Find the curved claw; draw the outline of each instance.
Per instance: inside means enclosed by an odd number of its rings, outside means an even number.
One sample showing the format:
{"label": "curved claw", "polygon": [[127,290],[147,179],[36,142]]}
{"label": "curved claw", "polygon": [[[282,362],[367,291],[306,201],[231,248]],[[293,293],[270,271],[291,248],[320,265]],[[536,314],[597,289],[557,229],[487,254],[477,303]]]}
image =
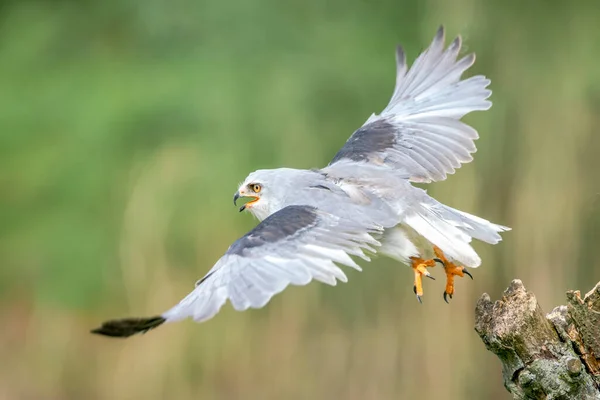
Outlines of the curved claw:
{"label": "curved claw", "polygon": [[417,290],[416,286],[413,286],[413,292],[415,293],[416,297],[420,304],[422,304],[421,296],[417,294]]}
{"label": "curved claw", "polygon": [[473,277],[469,271],[464,267],[463,268],[463,273],[465,273],[467,275],[473,280]]}
{"label": "curved claw", "polygon": [[443,266],[445,265],[444,261],[438,258],[434,258],[433,260],[438,263],[442,264]]}
{"label": "curved claw", "polygon": [[444,301],[448,304],[449,304],[449,302],[447,298],[449,296],[451,300],[452,298],[452,294],[448,294],[445,290],[443,294]]}

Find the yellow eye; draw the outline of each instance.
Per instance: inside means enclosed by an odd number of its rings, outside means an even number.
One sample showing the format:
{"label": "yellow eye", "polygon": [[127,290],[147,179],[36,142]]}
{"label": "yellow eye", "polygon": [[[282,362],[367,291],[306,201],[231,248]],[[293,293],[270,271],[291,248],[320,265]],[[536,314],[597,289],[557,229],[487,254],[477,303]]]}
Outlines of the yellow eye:
{"label": "yellow eye", "polygon": [[253,184],[251,188],[252,188],[253,192],[258,193],[260,192],[262,188],[260,184]]}

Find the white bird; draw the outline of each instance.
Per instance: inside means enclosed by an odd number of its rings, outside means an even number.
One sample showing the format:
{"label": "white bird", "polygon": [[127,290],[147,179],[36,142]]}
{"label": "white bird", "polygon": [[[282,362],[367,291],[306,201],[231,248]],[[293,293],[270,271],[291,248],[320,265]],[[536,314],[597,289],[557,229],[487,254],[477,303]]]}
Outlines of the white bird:
{"label": "white bird", "polygon": [[348,279],[338,264],[360,269],[350,255],[369,260],[367,253],[380,253],[412,266],[414,273],[414,290],[419,300],[423,294],[422,276],[432,277],[426,268],[443,263],[447,279],[444,299],[454,294],[454,277],[471,273],[453,261],[472,267],[480,266],[481,260],[470,244],[472,237],[494,245],[502,239],[498,233],[510,229],[441,204],[410,182],[441,181],[463,163],[471,161],[478,133],[460,120],[467,112],[490,109],[488,81],[483,75],[461,80],[461,75],[475,62],[474,54],[456,60],[461,46],[460,36],[444,51],[444,30],[440,28],[429,48],[422,53],[408,71],[402,47],[396,48],[397,72],[395,89],[389,104],[379,116],[374,114],[350,137],[326,168],[310,170],[284,168],[255,171],[246,178],[234,196],[234,203],[241,197],[252,198],[239,211],[248,210],[262,222],[232,245],[225,254],[197,284],[194,290],[177,305],[160,315],[148,318],[129,318],[109,321],[91,332],[108,336],[125,337],[154,328],[162,324],[190,317],[199,322],[212,318],[229,298],[235,310],[262,307],[289,284],[306,285],[313,279],[332,285]]}
{"label": "white bird", "polygon": [[446,276],[445,301],[454,294],[454,276],[471,275],[465,267],[478,267],[482,261],[470,244],[473,238],[495,245],[501,240],[499,233],[510,229],[442,204],[411,183],[441,181],[463,164],[471,161],[476,148],[477,131],[459,120],[470,111],[489,109],[491,91],[487,89],[490,80],[480,75],[461,80],[461,76],[476,61],[473,53],[457,60],[462,41],[459,36],[444,50],[444,30],[441,26],[432,42],[408,70],[403,49],[399,46],[396,53],[397,69],[395,89],[388,105],[379,115],[374,114],[353,134],[325,168],[312,170],[301,170],[285,168],[255,171],[248,176],[240,186],[234,198],[245,197],[252,199],[242,207],[261,220],[284,207],[296,204],[310,205],[324,211],[350,218],[372,221],[386,228],[379,253],[411,265],[415,273],[414,290],[419,301],[423,295],[422,276],[432,277],[427,269],[439,262],[444,265]]}

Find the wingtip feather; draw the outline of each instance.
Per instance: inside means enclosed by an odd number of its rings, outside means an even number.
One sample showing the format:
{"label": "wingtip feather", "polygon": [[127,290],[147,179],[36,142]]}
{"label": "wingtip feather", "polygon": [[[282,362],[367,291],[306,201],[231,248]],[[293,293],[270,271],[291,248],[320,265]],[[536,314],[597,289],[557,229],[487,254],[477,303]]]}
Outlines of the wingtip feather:
{"label": "wingtip feather", "polygon": [[397,45],[396,48],[396,62],[398,66],[402,66],[406,65],[406,54],[403,48],[403,46],[399,45]]}
{"label": "wingtip feather", "polygon": [[462,38],[460,34],[452,41],[452,42],[448,48],[449,51],[455,51],[458,53],[460,50],[462,46]]}
{"label": "wingtip feather", "polygon": [[135,334],[144,333],[161,325],[167,320],[161,316],[153,316],[155,317],[143,318],[130,318],[111,320],[105,322],[99,327],[90,331],[90,333],[111,337],[127,338]]}
{"label": "wingtip feather", "polygon": [[442,42],[444,42],[445,34],[445,28],[443,24],[441,24],[438,28],[436,32],[436,34],[434,38],[433,43]]}

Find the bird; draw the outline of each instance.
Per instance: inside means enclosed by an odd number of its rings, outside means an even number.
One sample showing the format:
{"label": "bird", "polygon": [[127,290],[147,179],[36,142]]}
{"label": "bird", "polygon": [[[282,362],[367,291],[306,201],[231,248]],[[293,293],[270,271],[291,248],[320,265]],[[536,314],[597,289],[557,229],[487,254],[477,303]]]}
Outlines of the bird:
{"label": "bird", "polygon": [[469,112],[491,108],[489,82],[483,75],[461,80],[461,75],[476,61],[473,54],[457,59],[461,46],[460,35],[444,50],[444,26],[438,29],[432,42],[409,69],[401,45],[396,48],[396,84],[390,102],[380,114],[372,114],[362,126],[354,132],[326,167],[318,169],[279,168],[258,170],[249,174],[234,194],[234,205],[242,198],[248,200],[238,210],[252,213],[259,221],[258,225],[234,242],[185,298],[164,313],[150,317],[113,319],[90,331],[95,334],[122,338],[146,332],[164,324],[190,318],[200,323],[215,316],[228,299],[237,311],[264,307],[272,297],[290,285],[305,285],[314,280],[331,285],[348,280],[341,266],[362,270],[352,256],[369,262],[373,255],[380,254],[411,266],[414,274],[413,289],[420,303],[423,295],[422,277],[434,278],[427,269],[442,263],[446,276],[444,300],[454,295],[454,277],[472,276],[467,267],[478,267],[482,261],[470,244],[473,238],[495,245],[502,239],[499,233],[510,229],[440,203],[412,183],[426,183],[443,180],[463,164],[471,161],[478,135],[476,130],[459,120]]}
{"label": "bird", "polygon": [[250,173],[239,186],[234,196],[234,203],[241,198],[249,200],[239,209],[248,211],[260,221],[283,207],[296,204],[311,205],[321,210],[350,217],[371,220],[385,228],[380,238],[382,246],[376,252],[411,266],[414,273],[413,289],[419,303],[423,295],[423,277],[434,279],[428,268],[443,264],[446,280],[443,297],[447,304],[455,292],[455,277],[473,276],[467,268],[480,267],[481,259],[470,244],[473,238],[495,245],[502,239],[500,233],[511,229],[442,204],[412,183],[427,183],[444,180],[463,164],[472,161],[478,134],[474,128],[460,121],[463,116],[473,111],[485,111],[491,107],[489,84],[490,80],[480,74],[461,80],[464,72],[475,63],[475,54],[458,58],[461,47],[461,36],[456,37],[445,49],[445,29],[440,26],[430,46],[419,55],[411,67],[407,66],[405,53],[401,45],[396,48],[396,83],[390,102],[380,114],[372,114],[363,125],[352,134],[325,168],[307,170],[287,168],[263,169]]}

